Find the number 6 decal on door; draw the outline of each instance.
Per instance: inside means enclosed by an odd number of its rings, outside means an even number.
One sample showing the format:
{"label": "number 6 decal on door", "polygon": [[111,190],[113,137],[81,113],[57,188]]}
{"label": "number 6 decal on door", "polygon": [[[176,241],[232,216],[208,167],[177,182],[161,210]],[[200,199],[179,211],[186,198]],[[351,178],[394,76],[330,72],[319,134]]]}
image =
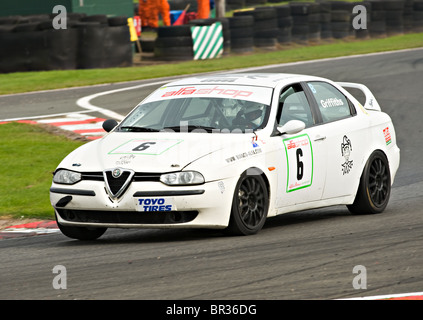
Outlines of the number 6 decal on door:
{"label": "number 6 decal on door", "polygon": [[311,140],[307,134],[305,134],[282,140],[285,147],[287,162],[287,187],[286,192],[290,192],[308,187],[312,185],[313,175],[313,154]]}

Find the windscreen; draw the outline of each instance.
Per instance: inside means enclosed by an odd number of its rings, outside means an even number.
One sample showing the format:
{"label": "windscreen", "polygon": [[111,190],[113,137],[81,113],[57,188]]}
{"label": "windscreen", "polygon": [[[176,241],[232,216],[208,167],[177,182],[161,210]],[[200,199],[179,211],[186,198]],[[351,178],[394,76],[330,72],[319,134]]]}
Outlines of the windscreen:
{"label": "windscreen", "polygon": [[120,123],[119,131],[162,131],[166,130],[192,132],[246,132],[263,128],[266,124],[270,110],[270,104],[272,89],[268,88],[237,86],[215,86],[202,85],[187,87],[171,87],[159,89],[134,109],[132,113]]}

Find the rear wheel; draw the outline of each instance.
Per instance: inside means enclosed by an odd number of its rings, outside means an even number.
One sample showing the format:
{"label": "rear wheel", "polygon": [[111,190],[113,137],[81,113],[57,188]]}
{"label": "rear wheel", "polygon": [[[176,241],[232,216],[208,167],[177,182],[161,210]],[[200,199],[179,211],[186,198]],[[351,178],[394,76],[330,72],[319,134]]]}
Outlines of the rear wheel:
{"label": "rear wheel", "polygon": [[[230,220],[227,230],[230,234],[239,235],[251,235],[257,233],[263,226],[267,217],[269,201],[267,187],[261,175],[257,172],[250,174],[244,172],[238,182],[234,194]],[[251,171],[255,171],[252,168]]]}
{"label": "rear wheel", "polygon": [[364,169],[360,182],[355,201],[352,205],[347,206],[350,212],[354,214],[374,214],[383,212],[389,202],[391,187],[391,179],[389,165],[388,161],[384,153],[380,151],[375,151],[370,157]]}

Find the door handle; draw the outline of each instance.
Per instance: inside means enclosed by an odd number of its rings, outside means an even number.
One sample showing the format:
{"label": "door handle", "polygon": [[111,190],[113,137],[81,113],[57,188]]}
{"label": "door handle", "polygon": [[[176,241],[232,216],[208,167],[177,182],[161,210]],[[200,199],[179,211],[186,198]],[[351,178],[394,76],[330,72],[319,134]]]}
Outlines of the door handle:
{"label": "door handle", "polygon": [[322,136],[318,135],[314,138],[314,141],[322,141],[326,139],[326,136]]}

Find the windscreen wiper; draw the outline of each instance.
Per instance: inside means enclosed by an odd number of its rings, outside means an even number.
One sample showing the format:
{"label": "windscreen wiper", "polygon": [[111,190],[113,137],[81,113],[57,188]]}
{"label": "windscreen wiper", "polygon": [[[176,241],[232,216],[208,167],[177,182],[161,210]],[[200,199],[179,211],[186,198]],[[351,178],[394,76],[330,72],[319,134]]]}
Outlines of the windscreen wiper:
{"label": "windscreen wiper", "polygon": [[126,129],[127,131],[134,132],[159,132],[159,130],[151,128],[146,127],[130,126],[123,126],[119,128],[122,129]]}
{"label": "windscreen wiper", "polygon": [[207,132],[213,132],[211,131],[218,129],[214,127],[213,127],[197,125],[190,125],[186,126],[173,126],[165,127],[164,130],[169,129],[167,130],[172,130],[176,132],[184,132],[182,131],[190,132],[197,129],[205,130]]}

